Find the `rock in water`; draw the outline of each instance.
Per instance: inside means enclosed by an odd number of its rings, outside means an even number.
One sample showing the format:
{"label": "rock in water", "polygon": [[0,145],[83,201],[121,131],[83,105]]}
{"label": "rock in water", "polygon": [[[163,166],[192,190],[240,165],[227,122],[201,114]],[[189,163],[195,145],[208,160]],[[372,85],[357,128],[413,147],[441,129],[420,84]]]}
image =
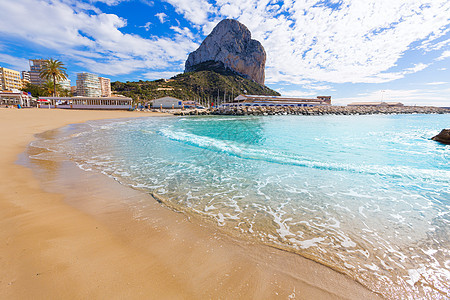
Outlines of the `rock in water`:
{"label": "rock in water", "polygon": [[208,35],[197,50],[189,54],[188,58],[185,64],[185,72],[189,72],[205,70],[217,70],[218,68],[229,69],[246,78],[250,79],[263,85],[265,78],[265,68],[266,54],[264,48],[258,41],[251,39],[251,34],[245,25],[235,20],[229,19],[224,19],[216,25],[212,32]]}
{"label": "rock in water", "polygon": [[439,134],[431,138],[432,140],[440,142],[446,144],[450,144],[450,129],[443,129]]}

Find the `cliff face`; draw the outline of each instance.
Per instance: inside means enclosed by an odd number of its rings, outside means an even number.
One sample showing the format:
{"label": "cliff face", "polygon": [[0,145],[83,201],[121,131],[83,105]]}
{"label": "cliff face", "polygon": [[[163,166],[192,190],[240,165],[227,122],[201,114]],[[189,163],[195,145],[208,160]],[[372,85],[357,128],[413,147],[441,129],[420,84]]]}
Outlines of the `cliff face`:
{"label": "cliff face", "polygon": [[247,27],[236,20],[226,19],[218,23],[211,33],[205,39],[197,50],[189,54],[188,58],[185,64],[185,72],[191,72],[205,70],[212,66],[231,70],[246,78],[250,79],[260,84],[264,84],[265,76],[265,68],[266,54],[264,48],[258,41],[251,39],[251,34]]}

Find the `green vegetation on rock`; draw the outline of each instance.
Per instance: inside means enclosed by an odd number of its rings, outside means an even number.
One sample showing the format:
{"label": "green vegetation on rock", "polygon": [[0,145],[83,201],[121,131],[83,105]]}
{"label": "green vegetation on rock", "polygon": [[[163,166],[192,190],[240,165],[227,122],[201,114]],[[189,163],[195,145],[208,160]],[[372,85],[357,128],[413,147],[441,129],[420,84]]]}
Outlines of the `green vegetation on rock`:
{"label": "green vegetation on rock", "polygon": [[111,88],[115,93],[130,97],[136,102],[146,101],[166,96],[170,96],[184,100],[197,100],[201,99],[205,100],[209,99],[213,101],[219,97],[223,101],[224,97],[227,101],[241,94],[266,95],[279,96],[279,93],[265,86],[232,73],[220,73],[205,70],[196,72],[182,73],[175,76],[168,80],[162,79],[151,81],[128,82],[124,83],[116,81],[111,83]]}

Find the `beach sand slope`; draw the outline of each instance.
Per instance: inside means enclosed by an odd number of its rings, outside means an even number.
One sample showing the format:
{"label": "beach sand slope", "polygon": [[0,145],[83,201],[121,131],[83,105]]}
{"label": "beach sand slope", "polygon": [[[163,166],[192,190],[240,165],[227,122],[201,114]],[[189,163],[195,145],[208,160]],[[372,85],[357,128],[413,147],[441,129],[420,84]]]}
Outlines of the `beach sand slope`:
{"label": "beach sand slope", "polygon": [[88,120],[154,116],[159,114],[118,111],[87,111],[23,109],[0,109],[0,224],[0,299],[71,299],[75,298],[150,299],[179,299],[219,298],[262,299],[276,298],[317,299],[374,299],[378,297],[351,279],[330,269],[296,255],[254,243],[234,239],[183,214],[173,212],[154,201],[149,201],[146,218],[136,218],[123,199],[151,197],[141,192],[125,187],[105,176],[72,168],[55,192],[45,189],[29,168],[16,164],[18,156],[34,138],[34,134],[73,123],[84,122]]}

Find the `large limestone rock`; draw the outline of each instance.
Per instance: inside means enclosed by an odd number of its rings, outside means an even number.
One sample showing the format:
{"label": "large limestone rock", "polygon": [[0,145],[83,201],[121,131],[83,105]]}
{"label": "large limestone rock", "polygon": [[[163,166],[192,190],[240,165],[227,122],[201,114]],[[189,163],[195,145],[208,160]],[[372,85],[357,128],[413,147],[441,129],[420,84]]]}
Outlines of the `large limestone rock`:
{"label": "large limestone rock", "polygon": [[243,24],[235,20],[225,19],[218,23],[211,33],[205,39],[197,50],[189,54],[188,58],[185,64],[185,72],[205,70],[216,70],[220,68],[229,69],[247,78],[264,85],[265,75],[265,68],[266,54],[264,48],[258,41],[251,39],[251,33]]}
{"label": "large limestone rock", "polygon": [[450,146],[450,129],[443,129],[439,134],[431,138],[432,140],[440,142],[445,144],[449,144]]}

